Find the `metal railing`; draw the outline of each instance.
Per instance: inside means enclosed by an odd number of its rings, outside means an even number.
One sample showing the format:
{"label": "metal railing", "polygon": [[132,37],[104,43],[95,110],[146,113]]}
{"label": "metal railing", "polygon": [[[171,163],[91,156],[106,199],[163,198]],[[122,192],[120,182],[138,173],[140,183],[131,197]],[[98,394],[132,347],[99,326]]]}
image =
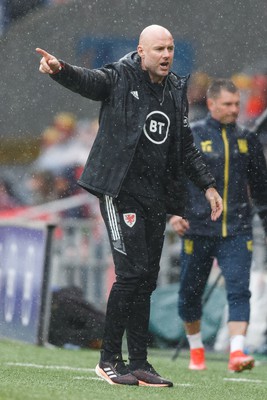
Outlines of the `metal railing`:
{"label": "metal railing", "polygon": [[[83,291],[85,298],[99,308],[104,310],[106,303],[109,291],[115,278],[113,261],[105,226],[103,222],[88,220],[67,219],[60,221],[54,232],[52,248],[51,267],[51,286],[53,290],[62,287],[75,285],[80,287]],[[161,261],[161,267],[158,280],[158,285],[165,285],[177,279],[178,275],[178,266],[180,243],[179,237],[167,228]]]}

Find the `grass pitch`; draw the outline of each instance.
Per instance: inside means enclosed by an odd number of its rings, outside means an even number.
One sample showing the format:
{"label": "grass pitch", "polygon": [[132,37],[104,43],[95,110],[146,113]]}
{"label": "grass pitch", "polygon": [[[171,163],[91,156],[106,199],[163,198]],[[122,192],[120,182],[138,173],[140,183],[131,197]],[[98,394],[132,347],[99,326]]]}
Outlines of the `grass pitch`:
{"label": "grass pitch", "polygon": [[188,371],[188,351],[183,351],[175,361],[170,360],[175,350],[163,350],[149,349],[149,360],[160,374],[174,382],[174,388],[157,388],[110,385],[98,378],[93,370],[99,358],[99,352],[92,350],[69,350],[54,348],[45,348],[22,343],[0,340],[0,400],[121,400],[155,400],[159,399],[184,400],[228,400],[253,400],[266,398],[267,388],[267,357],[256,361],[256,367],[251,371],[245,371],[239,374],[227,372],[227,355],[221,355],[213,353],[207,353],[207,363],[208,371]]}

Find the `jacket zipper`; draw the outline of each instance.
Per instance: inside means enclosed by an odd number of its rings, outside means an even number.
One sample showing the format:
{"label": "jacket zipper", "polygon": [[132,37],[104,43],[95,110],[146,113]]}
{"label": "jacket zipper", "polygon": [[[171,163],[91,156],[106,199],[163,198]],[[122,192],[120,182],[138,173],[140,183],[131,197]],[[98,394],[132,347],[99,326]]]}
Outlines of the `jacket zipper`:
{"label": "jacket zipper", "polygon": [[162,106],[164,102],[165,98],[165,92],[167,85],[168,77],[167,75],[167,78],[166,78],[163,90],[163,93],[161,101],[158,102],[160,102],[160,106]]}
{"label": "jacket zipper", "polygon": [[222,235],[223,237],[227,237],[227,216],[228,208],[227,210],[228,198],[229,174],[229,142],[227,136],[226,128],[224,126],[222,129],[222,137],[224,144],[224,180],[223,201],[223,206],[222,227]]}

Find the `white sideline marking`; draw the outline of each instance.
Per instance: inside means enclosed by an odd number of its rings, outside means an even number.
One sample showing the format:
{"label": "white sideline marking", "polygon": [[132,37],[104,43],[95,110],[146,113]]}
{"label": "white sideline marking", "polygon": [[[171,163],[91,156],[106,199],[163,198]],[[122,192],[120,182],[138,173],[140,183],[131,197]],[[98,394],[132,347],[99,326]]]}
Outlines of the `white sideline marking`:
{"label": "white sideline marking", "polygon": [[259,380],[250,379],[242,378],[224,378],[225,381],[243,382],[256,383],[266,383],[265,381]]}
{"label": "white sideline marking", "polygon": [[175,386],[187,387],[191,387],[195,385],[194,384],[184,383],[185,384],[181,383],[175,383]]}
{"label": "white sideline marking", "polygon": [[27,367],[44,369],[48,369],[65,370],[73,371],[88,372],[94,372],[96,371],[92,368],[77,368],[66,366],[48,365],[42,365],[27,363],[19,363],[7,362],[9,363],[5,363],[5,365],[16,366]]}

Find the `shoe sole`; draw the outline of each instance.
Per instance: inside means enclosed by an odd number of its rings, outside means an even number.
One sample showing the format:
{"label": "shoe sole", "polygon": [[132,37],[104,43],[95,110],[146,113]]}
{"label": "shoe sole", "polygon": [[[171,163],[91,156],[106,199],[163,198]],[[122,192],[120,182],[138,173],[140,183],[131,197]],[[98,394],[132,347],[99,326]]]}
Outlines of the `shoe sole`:
{"label": "shoe sole", "polygon": [[241,364],[236,368],[238,369],[230,369],[229,367],[229,371],[231,372],[234,372],[239,373],[244,371],[245,370],[252,370],[250,369],[254,368],[255,364],[254,360],[250,360],[252,361],[245,362]]}
{"label": "shoe sole", "polygon": [[139,386],[155,387],[171,387],[174,385],[166,384],[155,384],[149,383],[139,380]]}

